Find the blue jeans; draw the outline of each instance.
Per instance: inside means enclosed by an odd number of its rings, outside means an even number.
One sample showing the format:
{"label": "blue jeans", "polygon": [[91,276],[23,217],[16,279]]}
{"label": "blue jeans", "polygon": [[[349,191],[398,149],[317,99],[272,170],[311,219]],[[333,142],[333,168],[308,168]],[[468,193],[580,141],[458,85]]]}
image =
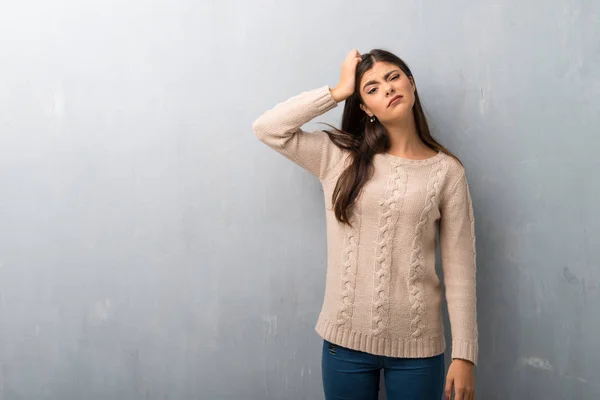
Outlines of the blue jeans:
{"label": "blue jeans", "polygon": [[346,348],[324,341],[322,355],[322,374],[325,396],[326,400],[378,400],[380,369],[384,370],[385,389],[387,400],[438,400],[442,399],[445,380],[444,354],[427,358],[397,358],[374,355]]}

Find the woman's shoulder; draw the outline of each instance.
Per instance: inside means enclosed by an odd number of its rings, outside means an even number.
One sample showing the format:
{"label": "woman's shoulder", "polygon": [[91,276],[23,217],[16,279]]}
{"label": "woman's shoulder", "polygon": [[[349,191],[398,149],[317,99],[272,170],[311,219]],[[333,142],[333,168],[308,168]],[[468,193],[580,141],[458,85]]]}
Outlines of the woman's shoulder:
{"label": "woman's shoulder", "polygon": [[456,158],[446,153],[442,153],[441,159],[446,165],[447,172],[446,174],[447,178],[460,178],[461,176],[466,174],[466,170],[463,164]]}
{"label": "woman's shoulder", "polygon": [[467,172],[463,164],[456,158],[448,154],[444,153],[442,161],[445,165],[444,169],[445,171],[444,178],[441,186],[441,197],[444,198],[460,186],[467,186]]}

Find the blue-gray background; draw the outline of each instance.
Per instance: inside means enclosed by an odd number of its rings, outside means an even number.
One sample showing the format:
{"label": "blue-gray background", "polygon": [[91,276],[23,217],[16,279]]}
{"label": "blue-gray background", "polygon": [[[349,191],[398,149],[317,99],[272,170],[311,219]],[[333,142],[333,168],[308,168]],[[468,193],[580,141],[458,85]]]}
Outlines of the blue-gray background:
{"label": "blue-gray background", "polygon": [[[593,0],[538,1],[322,1],[56,0],[0,1],[0,399],[81,399],[321,399],[320,340],[313,330],[323,297],[326,257],[323,200],[318,180],[259,142],[251,130],[253,119],[278,102],[307,89],[337,83],[342,60],[349,49],[387,48],[404,58],[412,68],[436,137],[464,160],[468,173],[476,214],[481,362],[476,374],[479,399],[599,399],[600,358],[600,178],[600,3]],[[341,106],[317,120],[338,124]]]}

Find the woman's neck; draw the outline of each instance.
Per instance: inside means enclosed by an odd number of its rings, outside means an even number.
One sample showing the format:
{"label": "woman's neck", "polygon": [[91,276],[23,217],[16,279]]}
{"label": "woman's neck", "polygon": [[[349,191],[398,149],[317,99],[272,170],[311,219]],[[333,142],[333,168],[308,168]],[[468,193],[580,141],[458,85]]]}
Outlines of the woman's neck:
{"label": "woman's neck", "polygon": [[404,118],[392,124],[386,124],[384,126],[389,136],[391,146],[388,153],[398,156],[408,158],[418,158],[424,156],[430,156],[435,151],[426,146],[421,139],[418,134],[414,117],[411,113],[410,118]]}

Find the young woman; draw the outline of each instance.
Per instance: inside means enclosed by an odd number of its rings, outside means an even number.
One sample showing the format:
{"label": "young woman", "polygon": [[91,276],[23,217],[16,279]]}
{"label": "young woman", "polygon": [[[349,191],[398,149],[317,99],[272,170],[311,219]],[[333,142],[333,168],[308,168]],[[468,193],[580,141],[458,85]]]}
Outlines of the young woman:
{"label": "young woman", "polygon": [[[343,62],[340,81],[334,89],[324,86],[295,96],[267,111],[254,122],[253,127],[258,139],[320,178],[325,197],[328,255],[325,295],[316,330],[323,339],[322,374],[326,399],[377,400],[380,372],[383,368],[387,400],[438,400],[443,397],[464,400],[474,400],[474,368],[478,355],[478,337],[476,307],[476,265],[473,209],[464,167],[458,159],[431,136],[410,69],[401,59],[389,52],[377,49],[361,56],[357,50],[351,51]],[[446,347],[442,317],[442,287],[435,270],[438,233],[452,338],[452,361],[444,381],[444,352]],[[345,100],[341,129],[307,132],[301,129],[302,125],[333,108]]]}

